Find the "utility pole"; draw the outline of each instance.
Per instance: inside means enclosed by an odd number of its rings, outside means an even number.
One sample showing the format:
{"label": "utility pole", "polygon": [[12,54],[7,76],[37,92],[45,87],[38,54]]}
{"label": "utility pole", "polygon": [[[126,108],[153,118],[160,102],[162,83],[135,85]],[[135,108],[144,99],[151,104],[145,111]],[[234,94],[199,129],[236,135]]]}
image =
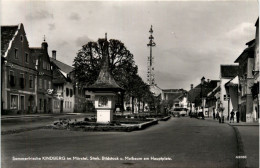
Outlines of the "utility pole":
{"label": "utility pole", "polygon": [[153,40],[154,38],[152,34],[153,34],[152,24],[151,27],[149,31],[150,34],[149,39],[149,44],[148,42],[147,46],[150,47],[150,56],[148,56],[148,60],[147,62],[148,66],[147,77],[147,81],[149,85],[154,85],[155,83],[154,64],[153,66],[154,61],[154,57],[152,55],[152,47],[156,46],[155,42]]}

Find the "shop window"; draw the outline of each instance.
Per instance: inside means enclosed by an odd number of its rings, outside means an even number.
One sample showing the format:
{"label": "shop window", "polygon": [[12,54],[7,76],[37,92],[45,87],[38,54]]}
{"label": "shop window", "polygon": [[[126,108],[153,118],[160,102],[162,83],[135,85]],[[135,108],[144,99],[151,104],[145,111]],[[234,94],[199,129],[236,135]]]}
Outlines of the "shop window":
{"label": "shop window", "polygon": [[18,95],[11,95],[10,108],[11,109],[18,109]]}

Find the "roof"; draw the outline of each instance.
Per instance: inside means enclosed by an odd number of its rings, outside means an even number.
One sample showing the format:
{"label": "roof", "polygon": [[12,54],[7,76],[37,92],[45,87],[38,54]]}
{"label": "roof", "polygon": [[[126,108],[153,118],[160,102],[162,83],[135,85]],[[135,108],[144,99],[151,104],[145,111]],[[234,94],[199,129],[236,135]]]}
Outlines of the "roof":
{"label": "roof", "polygon": [[5,54],[8,49],[8,48],[12,47],[9,45],[11,45],[11,41],[13,40],[15,36],[17,31],[18,31],[19,25],[14,25],[10,26],[1,26],[1,55],[2,57],[6,57],[6,54]]}
{"label": "roof", "polygon": [[188,93],[188,100],[191,102],[195,102],[196,99],[200,99],[201,94],[201,92],[203,97],[207,97],[208,94],[212,91],[218,86],[218,82],[221,82],[218,80],[213,80],[209,81],[204,81],[206,82],[202,85],[200,84],[195,87],[196,88],[191,89]]}
{"label": "roof", "polygon": [[99,75],[97,79],[94,84],[89,86],[88,89],[91,90],[123,90],[123,88],[122,88],[117,84],[115,80],[111,74],[109,66],[109,62],[108,51],[107,43],[105,43],[105,47],[104,45],[105,50],[104,54],[102,60],[103,58],[103,64],[99,73]]}
{"label": "roof", "polygon": [[67,74],[68,74],[73,71],[73,67],[66,64],[62,62],[57,60],[50,57],[50,61],[56,65],[59,69]]}
{"label": "roof", "polygon": [[43,53],[42,48],[38,47],[30,47],[29,50],[30,48],[30,52],[34,58],[35,57],[37,60],[39,56],[39,55]]}
{"label": "roof", "polygon": [[219,93],[220,91],[220,86],[217,86],[217,87],[212,90],[212,91],[208,93],[208,97],[214,97],[218,91]]}
{"label": "roof", "polygon": [[186,90],[180,89],[162,89],[163,92],[166,93],[178,92],[182,92]]}
{"label": "roof", "polygon": [[239,84],[239,80],[237,75],[236,77],[228,81],[225,85],[226,86],[235,86]]}
{"label": "roof", "polygon": [[259,25],[259,16],[255,24],[255,26],[258,27]]}
{"label": "roof", "polygon": [[220,74],[221,78],[233,78],[238,75],[239,66],[237,65],[220,65]]}
{"label": "roof", "polygon": [[244,59],[249,58],[254,58],[255,47],[255,43],[249,47],[247,47],[235,61],[235,63],[237,63],[244,60]]}
{"label": "roof", "polygon": [[246,43],[246,45],[251,46],[253,43],[254,45],[255,39],[252,40]]}

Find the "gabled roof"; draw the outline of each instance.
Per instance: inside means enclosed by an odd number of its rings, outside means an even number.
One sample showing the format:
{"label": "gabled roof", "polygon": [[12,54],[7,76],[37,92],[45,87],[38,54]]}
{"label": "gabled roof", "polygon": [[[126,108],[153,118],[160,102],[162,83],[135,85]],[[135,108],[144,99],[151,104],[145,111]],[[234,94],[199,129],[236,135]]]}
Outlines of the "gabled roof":
{"label": "gabled roof", "polygon": [[254,43],[249,46],[251,47],[247,47],[235,61],[235,63],[239,63],[239,62],[244,60],[248,58],[254,58],[255,44],[256,43]]}
{"label": "gabled roof", "polygon": [[57,60],[50,57],[50,61],[56,65],[61,71],[66,73],[67,74],[68,74],[73,71],[73,67],[66,64],[62,62]]}
{"label": "gabled roof", "polygon": [[218,80],[212,80],[208,82],[206,80],[205,82],[202,87],[201,84],[197,85],[195,88],[191,89],[188,93],[188,100],[191,102],[195,102],[196,99],[200,99],[201,93],[202,91],[202,96],[205,97],[218,86],[218,82],[221,82]]}
{"label": "gabled roof", "polygon": [[7,51],[11,46],[12,41],[17,33],[19,28],[21,24],[17,25],[7,26],[1,26],[1,55],[2,57],[6,57],[7,55],[6,53]]}
{"label": "gabled roof", "polygon": [[233,78],[238,75],[239,66],[237,65],[220,65],[220,77],[223,78]]}

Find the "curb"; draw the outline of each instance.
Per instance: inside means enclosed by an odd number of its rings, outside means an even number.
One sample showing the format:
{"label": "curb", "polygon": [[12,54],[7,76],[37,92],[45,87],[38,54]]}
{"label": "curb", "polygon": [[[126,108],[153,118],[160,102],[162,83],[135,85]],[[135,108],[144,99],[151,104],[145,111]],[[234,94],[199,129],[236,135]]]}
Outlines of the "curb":
{"label": "curb", "polygon": [[153,119],[155,120],[150,121],[140,124],[138,124],[139,129],[144,129],[152,125],[158,124],[158,120],[157,119]]}
{"label": "curb", "polygon": [[[244,147],[243,143],[242,138],[238,129],[239,128],[237,128],[232,125],[228,124],[230,126],[233,128],[236,136],[237,142],[237,147],[238,151],[237,156],[246,156],[244,149]],[[236,158],[237,160],[238,168],[246,168],[247,163],[247,159],[245,158]]]}
{"label": "curb", "polygon": [[170,119],[171,117],[172,116],[167,116],[163,118],[158,121],[166,121]]}

